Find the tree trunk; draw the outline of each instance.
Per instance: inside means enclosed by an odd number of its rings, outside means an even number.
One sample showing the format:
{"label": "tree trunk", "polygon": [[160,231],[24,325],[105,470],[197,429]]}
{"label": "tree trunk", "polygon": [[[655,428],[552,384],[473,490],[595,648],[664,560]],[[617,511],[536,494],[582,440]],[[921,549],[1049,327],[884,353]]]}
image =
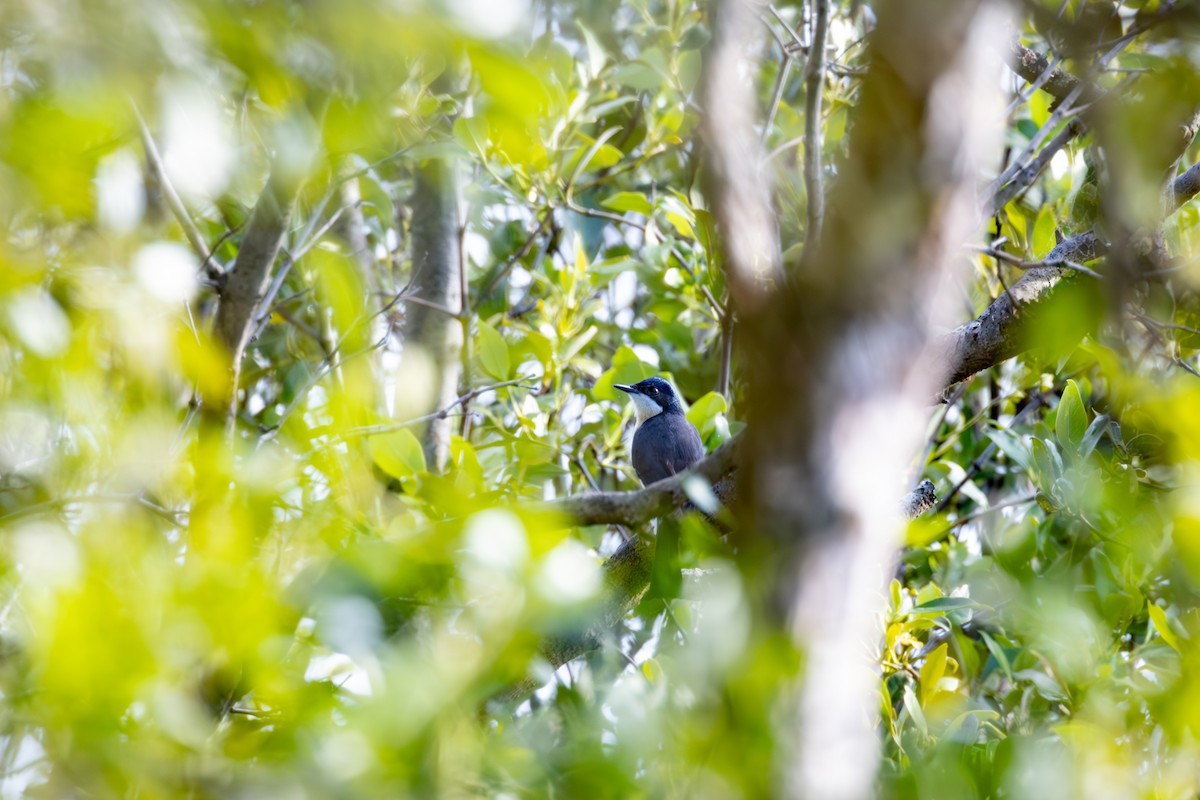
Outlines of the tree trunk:
{"label": "tree trunk", "polygon": [[766,237],[772,217],[757,145],[749,112],[737,110],[753,96],[732,77],[749,37],[760,32],[746,0],[718,0],[714,14],[714,36],[702,86],[703,133],[710,160],[709,200],[721,228],[729,287],[739,318],[739,350],[750,394],[740,487],[743,530],[758,532],[741,543],[752,585],[771,587],[763,601],[778,623],[788,627],[805,656],[805,673],[777,761],[784,794],[807,798],[866,798],[873,786],[879,750],[876,729],[879,683],[871,653],[880,638],[876,617],[886,605],[886,585],[902,528],[900,480],[917,450],[929,403],[944,380],[929,327],[945,272],[977,224],[975,172],[998,125],[987,126],[1000,55],[983,38],[1003,22],[971,0],[894,0],[879,5],[879,23],[871,38],[870,69],[863,80],[848,158],[841,162],[819,245],[803,264],[783,266],[783,280],[771,280],[779,245]]}
{"label": "tree trunk", "polygon": [[[431,362],[433,377],[431,410],[448,408],[456,399],[461,371],[460,356],[463,344],[462,326],[458,316],[462,311],[457,169],[450,159],[434,158],[419,166],[411,199],[412,275],[412,297],[406,305],[404,332],[405,358],[411,358],[416,349]],[[452,430],[451,419],[444,418],[432,420],[422,432],[422,443],[429,468],[440,472],[447,465]]]}

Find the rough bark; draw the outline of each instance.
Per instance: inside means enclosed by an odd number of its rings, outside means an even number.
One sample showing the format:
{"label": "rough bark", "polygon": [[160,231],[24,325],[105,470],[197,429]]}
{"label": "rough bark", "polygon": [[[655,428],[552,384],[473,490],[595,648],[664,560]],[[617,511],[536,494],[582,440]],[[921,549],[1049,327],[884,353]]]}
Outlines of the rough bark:
{"label": "rough bark", "polygon": [[[431,361],[434,373],[434,391],[428,407],[445,408],[457,398],[461,372],[460,355],[463,344],[462,326],[457,316],[463,310],[459,276],[460,256],[457,168],[449,158],[432,158],[417,169],[415,187],[411,198],[412,288],[413,300],[407,303],[404,330],[404,346],[407,358],[417,349]],[[447,417],[429,421],[421,436],[426,459],[432,470],[443,471],[448,460],[453,421]]]}
{"label": "rough bark", "polygon": [[[1063,278],[1076,273],[1070,267],[1043,266],[1030,269],[993,302],[980,316],[946,335],[949,369],[946,384],[951,385],[1029,349],[1034,343],[1022,334],[1022,325],[1032,320],[1050,298],[1050,293]],[[1071,261],[1080,263],[1098,258],[1106,251],[1106,245],[1091,231],[1068,238],[1057,245],[1046,258],[1047,263]]]}
{"label": "rough bark", "polygon": [[[1018,75],[1031,84],[1041,79],[1050,67],[1050,62],[1045,56],[1023,45],[1015,39],[1011,42],[1010,66]],[[1041,88],[1060,101],[1072,94],[1079,85],[1079,78],[1060,68],[1055,67],[1041,84]],[[1081,98],[1081,102],[1095,98],[1096,90],[1088,89]]]}

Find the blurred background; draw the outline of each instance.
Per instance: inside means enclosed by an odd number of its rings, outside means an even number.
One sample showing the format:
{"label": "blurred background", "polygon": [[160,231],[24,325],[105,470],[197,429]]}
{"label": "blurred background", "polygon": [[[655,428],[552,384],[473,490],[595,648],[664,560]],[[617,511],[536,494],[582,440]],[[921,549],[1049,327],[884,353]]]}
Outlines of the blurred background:
{"label": "blurred background", "polygon": [[[722,118],[702,90],[725,4],[675,0],[3,0],[0,13],[0,797],[754,797],[798,794],[786,777],[798,742],[824,729],[810,713],[797,735],[788,704],[823,642],[795,636],[770,600],[775,555],[755,533],[764,518],[740,511],[678,518],[671,552],[655,551],[649,525],[575,524],[561,497],[638,488],[627,458],[633,411],[614,385],[660,374],[672,379],[709,450],[739,435],[762,405],[739,327],[754,315],[731,294],[703,125]],[[866,604],[873,630],[853,656],[876,670],[865,727],[880,745],[829,770],[860,770],[870,789],[807,796],[1193,798],[1200,792],[1200,319],[1196,150],[1200,21],[1186,3],[1031,0],[1005,5],[985,83],[1003,96],[982,165],[967,176],[979,200],[971,239],[952,243],[946,282],[957,325],[979,320],[1003,334],[987,352],[941,330],[966,356],[940,366],[942,401],[924,405],[908,475],[892,477],[900,494],[931,478],[939,503],[897,535]],[[799,1],[747,5],[751,25],[737,43],[759,173],[742,175],[769,193],[781,275],[804,277],[823,184],[866,219],[897,212],[878,182],[845,189],[881,102],[861,87],[884,68],[905,2]],[[919,134],[937,114],[974,114],[932,103],[903,124]],[[914,186],[937,168],[913,160]],[[952,64],[927,63],[929,85]]]}

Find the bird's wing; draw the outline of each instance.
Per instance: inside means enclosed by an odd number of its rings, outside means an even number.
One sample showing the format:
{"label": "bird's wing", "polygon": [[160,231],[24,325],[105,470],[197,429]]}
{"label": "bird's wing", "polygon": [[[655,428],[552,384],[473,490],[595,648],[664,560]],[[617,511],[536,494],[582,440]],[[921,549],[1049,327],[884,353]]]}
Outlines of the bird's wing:
{"label": "bird's wing", "polygon": [[683,471],[693,465],[704,457],[706,453],[703,443],[697,430],[684,416],[680,415],[673,421],[675,450],[671,474]]}
{"label": "bird's wing", "polygon": [[633,442],[633,466],[643,484],[648,485],[681,472],[694,464],[705,455],[703,444],[694,426],[682,414],[662,414],[650,419],[639,428]]}

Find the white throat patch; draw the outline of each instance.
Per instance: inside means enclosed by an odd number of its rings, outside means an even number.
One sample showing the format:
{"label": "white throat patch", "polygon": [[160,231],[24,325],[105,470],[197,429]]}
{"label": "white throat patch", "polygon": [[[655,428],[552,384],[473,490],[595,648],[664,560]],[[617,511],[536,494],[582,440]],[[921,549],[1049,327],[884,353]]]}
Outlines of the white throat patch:
{"label": "white throat patch", "polygon": [[638,425],[663,411],[662,407],[655,401],[643,394],[635,393],[630,395],[634,405]]}

